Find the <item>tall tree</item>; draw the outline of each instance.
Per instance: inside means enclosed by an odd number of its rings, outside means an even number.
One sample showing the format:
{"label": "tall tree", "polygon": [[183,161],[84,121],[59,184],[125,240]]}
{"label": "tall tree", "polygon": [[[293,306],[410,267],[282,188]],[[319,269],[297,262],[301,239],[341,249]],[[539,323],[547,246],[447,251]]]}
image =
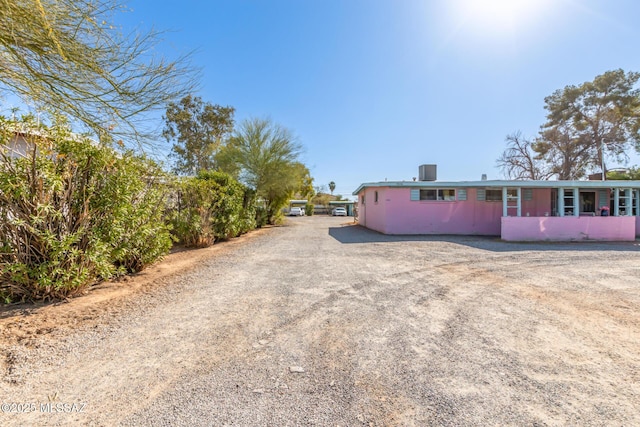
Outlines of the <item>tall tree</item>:
{"label": "tall tree", "polygon": [[184,57],[171,61],[152,53],[159,40],[160,33],[154,31],[138,34],[122,34],[114,23],[114,16],[126,8],[116,0],[0,0],[0,93],[11,93],[42,110],[65,114],[73,121],[83,123],[101,139],[107,135],[128,137],[141,141],[149,134],[145,131],[145,113],[164,108],[168,102],[178,99],[191,91],[196,75]]}
{"label": "tall tree", "polygon": [[570,126],[565,123],[560,123],[555,126],[547,128],[541,131],[539,137],[532,146],[537,153],[536,159],[541,160],[545,165],[546,169],[550,172],[547,178],[554,175],[561,180],[576,180],[584,177],[589,169],[591,169],[594,161],[593,149],[593,145],[585,141],[585,136],[579,134]]}
{"label": "tall tree", "polygon": [[164,117],[165,123],[163,135],[169,143],[173,141],[171,156],[175,159],[174,172],[193,176],[202,171],[215,169],[215,155],[225,140],[233,130],[234,120],[233,116],[235,111],[234,107],[224,107],[203,102],[201,98],[187,95],[177,103],[169,103]]}
{"label": "tall tree", "polygon": [[333,196],[333,193],[336,187],[336,185],[334,181],[331,181],[328,185],[331,193]]}
{"label": "tall tree", "polygon": [[302,148],[300,144],[296,142],[290,131],[268,120],[253,118],[243,122],[225,146],[221,148],[216,158],[220,169],[236,177],[247,186],[255,190],[258,198],[263,200],[266,206],[269,222],[273,223],[279,217],[278,213],[294,192],[300,189],[308,170],[298,160]]}
{"label": "tall tree", "polygon": [[[544,141],[548,135],[561,137],[555,139],[569,144],[569,149],[582,160],[582,156],[589,153],[588,161],[573,168],[581,169],[577,175],[584,175],[586,168],[602,169],[606,158],[610,157],[619,161],[626,158],[626,151],[633,146],[640,151],[640,90],[634,87],[640,78],[640,73],[632,72],[626,73],[622,70],[613,70],[598,76],[591,82],[586,82],[578,86],[568,86],[561,90],[556,91],[545,99],[545,108],[548,112],[547,121],[542,127],[541,136]],[[540,149],[554,151],[554,144],[541,144]]]}
{"label": "tall tree", "polygon": [[530,179],[537,175],[531,167],[538,161],[537,167],[542,173],[539,178],[546,179],[554,175],[563,180],[582,179],[589,171],[606,169],[605,160],[608,158],[623,161],[628,159],[627,151],[634,147],[640,153],[640,89],[635,88],[640,78],[640,73],[613,70],[598,76],[591,82],[586,82],[578,86],[568,86],[545,98],[545,108],[548,112],[547,120],[541,128],[539,135],[534,141],[507,139],[508,147],[498,160],[498,164],[508,175],[523,179]]}
{"label": "tall tree", "polygon": [[547,166],[547,165],[538,158],[532,147],[536,142],[522,136],[521,132],[517,132],[506,136],[507,148],[498,160],[497,164],[503,171],[505,175],[511,179],[522,180],[541,180],[548,179],[553,173]]}

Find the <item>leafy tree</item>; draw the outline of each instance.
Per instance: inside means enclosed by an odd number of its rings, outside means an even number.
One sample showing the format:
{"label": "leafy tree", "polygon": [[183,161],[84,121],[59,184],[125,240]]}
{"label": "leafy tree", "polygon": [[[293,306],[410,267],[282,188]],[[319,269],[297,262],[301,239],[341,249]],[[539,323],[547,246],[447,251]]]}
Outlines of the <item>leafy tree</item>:
{"label": "leafy tree", "polygon": [[329,189],[332,195],[333,195],[333,193],[336,187],[336,185],[334,181],[332,181],[328,184],[329,188]]}
{"label": "leafy tree", "polygon": [[576,163],[572,175],[583,176],[587,167],[600,169],[604,163],[605,158],[609,156],[619,161],[626,158],[626,151],[631,145],[640,151],[640,90],[634,88],[640,78],[640,73],[631,72],[626,73],[622,70],[613,70],[598,76],[591,82],[586,82],[578,86],[568,86],[561,90],[556,91],[545,99],[545,108],[548,112],[547,119],[541,130],[541,143],[536,150],[544,156],[548,154],[555,156],[559,146],[572,154]]}
{"label": "leafy tree", "polygon": [[584,142],[586,136],[576,135],[572,128],[565,123],[541,131],[541,136],[537,139],[533,145],[533,149],[537,152],[536,160],[540,160],[546,165],[546,169],[550,172],[547,178],[556,175],[559,180],[574,180],[583,178],[593,162],[592,145]]}
{"label": "leafy tree", "polygon": [[538,137],[532,141],[522,139],[518,133],[507,138],[508,147],[498,160],[498,165],[510,176],[520,179],[547,179],[554,175],[563,180],[581,179],[591,170],[605,169],[605,159],[610,158],[620,161],[628,159],[627,150],[633,147],[640,152],[640,90],[634,88],[640,78],[640,73],[625,73],[622,69],[608,72],[596,77],[592,82],[586,82],[578,86],[567,86],[545,98],[545,108],[548,112],[546,121],[542,126]]}
{"label": "leafy tree", "polygon": [[313,198],[312,197],[312,202],[317,205],[328,206],[331,199],[331,197],[328,193],[322,192],[317,192]]}
{"label": "leafy tree", "polygon": [[172,155],[176,160],[174,167],[174,172],[189,175],[195,175],[202,171],[211,170],[215,168],[214,156],[233,129],[234,123],[233,115],[236,110],[232,107],[224,107],[203,102],[201,98],[187,95],[177,103],[169,103],[164,118],[166,124],[162,134],[168,142],[175,141],[172,147]]}
{"label": "leafy tree", "polygon": [[300,168],[298,172],[302,178],[299,188],[296,190],[296,194],[302,199],[310,200],[314,197],[315,193],[313,182],[315,180],[311,177],[310,172],[306,166],[301,163],[297,163],[297,167]]}
{"label": "leafy tree", "polygon": [[523,180],[537,180],[548,179],[552,173],[547,166],[537,157],[532,147],[536,142],[523,137],[519,131],[506,137],[507,144],[507,148],[497,162],[498,165],[510,179]]}
{"label": "leafy tree", "polygon": [[302,148],[295,140],[290,131],[266,119],[254,119],[244,121],[225,146],[221,148],[216,158],[218,162],[220,169],[236,177],[247,186],[255,190],[257,199],[262,200],[266,209],[268,221],[273,224],[278,218],[280,210],[287,202],[293,193],[301,188],[308,170],[297,160]]}
{"label": "leafy tree", "polygon": [[154,31],[138,34],[123,34],[113,23],[113,16],[126,9],[116,0],[3,0],[1,4],[0,23],[0,93],[12,93],[43,110],[63,113],[71,119],[84,124],[102,140],[106,135],[119,135],[142,140],[149,134],[144,130],[145,113],[163,108],[169,102],[179,98],[193,89],[194,74],[185,57],[170,61],[152,53],[159,40],[160,33]]}

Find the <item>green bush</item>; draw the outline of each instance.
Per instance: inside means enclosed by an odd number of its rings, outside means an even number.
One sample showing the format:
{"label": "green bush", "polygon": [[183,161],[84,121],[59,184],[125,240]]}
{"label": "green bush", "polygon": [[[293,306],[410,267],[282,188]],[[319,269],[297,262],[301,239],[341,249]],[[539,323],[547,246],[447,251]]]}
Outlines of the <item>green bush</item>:
{"label": "green bush", "polygon": [[255,211],[255,218],[256,226],[257,228],[261,228],[269,223],[269,213],[267,208],[263,206],[257,205]]}
{"label": "green bush", "polygon": [[162,182],[167,180],[162,170],[150,161],[127,153],[118,158],[116,165],[109,175],[108,185],[94,199],[92,205],[96,211],[107,211],[110,215],[95,232],[111,249],[111,260],[114,265],[130,273],[138,272],[167,253],[173,244],[169,226],[164,222],[164,214],[168,189]]}
{"label": "green bush", "polygon": [[201,172],[197,177],[183,178],[177,183],[177,200],[171,218],[176,239],[187,246],[204,247],[209,246],[216,241],[225,240],[239,235],[255,228],[254,201],[253,193],[227,174],[220,172]]}
{"label": "green bush", "polygon": [[[17,123],[0,117],[0,232],[0,297],[6,302],[22,300],[59,299],[79,294],[89,285],[128,271],[138,271],[168,251],[171,243],[169,231],[161,219],[164,205],[164,194],[150,179],[157,170],[147,162],[128,154],[118,155],[111,149],[72,134],[62,125],[49,128],[37,127],[29,120]],[[18,126],[30,130],[22,134],[27,142],[20,150],[12,151]]]}
{"label": "green bush", "polygon": [[310,203],[307,203],[305,207],[305,214],[308,216],[312,216],[314,213],[314,204]]}

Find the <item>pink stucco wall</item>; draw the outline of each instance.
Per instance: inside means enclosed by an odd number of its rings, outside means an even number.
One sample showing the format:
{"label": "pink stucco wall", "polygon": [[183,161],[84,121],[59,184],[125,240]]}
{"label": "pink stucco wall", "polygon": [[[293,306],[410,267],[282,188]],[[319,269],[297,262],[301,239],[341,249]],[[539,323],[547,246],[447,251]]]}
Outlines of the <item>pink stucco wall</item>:
{"label": "pink stucco wall", "polygon": [[543,240],[562,241],[585,240],[622,241],[634,241],[636,236],[636,226],[638,219],[632,216],[610,217],[590,216],[566,217],[505,217],[501,218],[502,228],[501,239],[509,241],[536,241]]}
{"label": "pink stucco wall", "polygon": [[[551,189],[532,189],[532,200],[522,200],[521,212],[522,217],[515,217],[515,210],[508,210],[511,216],[502,218],[503,202],[477,201],[477,188],[467,188],[467,200],[445,201],[411,201],[411,188],[371,187],[362,191],[359,195],[359,223],[368,228],[387,234],[447,234],[500,236],[504,239],[521,241],[530,240],[634,240],[636,236],[640,237],[640,217],[601,217],[597,216],[563,217],[553,217],[551,210]],[[379,193],[376,202],[375,192]],[[362,203],[363,194],[366,202]]]}
{"label": "pink stucco wall", "polygon": [[532,200],[522,200],[522,206],[521,208],[522,216],[543,216],[552,215],[551,208],[551,189],[532,189]]}
{"label": "pink stucco wall", "polygon": [[[410,188],[383,188],[368,188],[364,191],[365,197],[365,206],[360,205],[359,220],[362,226],[387,234],[451,234],[474,235],[500,235],[500,220],[502,213],[502,202],[494,202],[476,201],[476,189],[467,189],[467,201],[410,201]],[[375,191],[378,191],[378,203],[375,202]]]}

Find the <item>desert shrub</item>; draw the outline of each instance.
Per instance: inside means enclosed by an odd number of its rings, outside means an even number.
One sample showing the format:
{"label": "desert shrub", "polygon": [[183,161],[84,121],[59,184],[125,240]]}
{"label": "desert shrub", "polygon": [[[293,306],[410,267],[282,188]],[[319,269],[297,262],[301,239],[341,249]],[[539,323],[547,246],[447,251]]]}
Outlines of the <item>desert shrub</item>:
{"label": "desert shrub", "polygon": [[204,247],[212,245],[215,239],[210,220],[211,213],[209,209],[212,203],[208,183],[193,177],[189,177],[180,179],[175,186],[176,196],[176,200],[175,205],[169,213],[169,220],[172,225],[172,231],[176,240],[186,246],[195,247]]}
{"label": "desert shrub", "polygon": [[205,181],[209,184],[212,198],[210,210],[210,218],[213,234],[216,240],[225,240],[240,235],[242,223],[241,219],[244,199],[244,187],[229,175],[222,172],[202,172],[198,175],[198,179]]}
{"label": "desert shrub", "polygon": [[144,158],[136,156],[131,153],[125,153],[117,159],[114,168],[110,170],[109,177],[103,191],[97,194],[91,202],[92,210],[109,212],[94,230],[97,236],[109,245],[111,261],[116,267],[130,273],[138,272],[166,254],[172,246],[172,238],[169,227],[164,220],[164,214],[168,189],[164,183],[167,179],[161,169],[152,162]]}
{"label": "desert shrub", "polygon": [[[82,292],[87,286],[126,271],[137,271],[166,252],[171,244],[169,231],[161,220],[162,193],[147,179],[153,171],[147,162],[128,154],[118,155],[110,148],[97,145],[86,139],[70,133],[66,126],[38,127],[28,120],[18,123],[0,118],[0,245],[0,297],[5,301],[66,298]],[[16,135],[20,135],[24,143],[16,144]],[[19,126],[29,131],[16,133]]]}
{"label": "desert shrub", "polygon": [[172,214],[171,219],[176,239],[187,246],[204,247],[211,245],[216,241],[230,239],[255,228],[255,221],[253,213],[253,194],[228,174],[220,172],[201,172],[197,177],[183,178],[177,184],[178,200]]}
{"label": "desert shrub", "polygon": [[305,214],[308,216],[312,216],[314,213],[314,204],[310,203],[307,203],[305,207]]}
{"label": "desert shrub", "polygon": [[257,226],[257,220],[256,195],[255,191],[247,187],[243,186],[244,191],[243,202],[243,206],[240,218],[240,233],[243,234],[256,228]]}
{"label": "desert shrub", "polygon": [[265,206],[257,205],[255,209],[255,218],[256,226],[257,228],[261,228],[269,223],[269,215],[268,210]]}

